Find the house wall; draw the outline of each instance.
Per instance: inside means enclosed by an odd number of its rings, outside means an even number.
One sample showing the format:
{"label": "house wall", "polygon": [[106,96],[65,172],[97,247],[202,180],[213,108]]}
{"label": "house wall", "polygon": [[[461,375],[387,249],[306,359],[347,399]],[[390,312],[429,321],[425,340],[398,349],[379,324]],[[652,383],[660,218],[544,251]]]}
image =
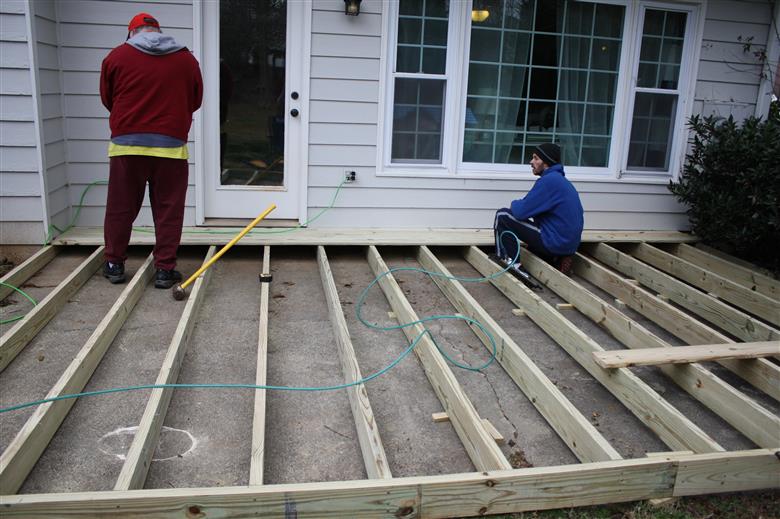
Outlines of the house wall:
{"label": "house wall", "polygon": [[66,142],[64,129],[65,121],[62,106],[62,82],[56,5],[54,0],[37,0],[31,3],[34,25],[35,50],[37,66],[37,79],[40,102],[39,106],[40,130],[42,142],[44,177],[43,184],[47,193],[47,206],[50,222],[61,229],[67,226],[71,213],[67,175]]}
{"label": "house wall", "polygon": [[765,0],[709,0],[707,7],[707,19],[704,29],[700,63],[695,95],[694,113],[727,117],[732,114],[738,120],[754,115],[759,95],[769,96],[771,91],[760,91],[761,77],[767,71],[759,56],[765,51],[770,29],[769,23],[773,16],[773,2]]}
{"label": "house wall", "polygon": [[0,243],[41,243],[44,237],[42,185],[39,173],[40,155],[37,132],[35,99],[31,74],[31,49],[25,2],[21,0],[4,0],[0,5]]}
{"label": "house wall", "polygon": [[[65,226],[86,188],[94,181],[108,179],[108,113],[100,102],[98,90],[100,64],[107,52],[124,41],[127,21],[142,8],[155,14],[167,32],[192,49],[194,44],[192,0],[169,0],[154,2],[83,0],[56,2],[52,0],[5,0],[0,3],[0,243],[40,243],[45,232],[46,213],[57,226]],[[342,0],[313,0],[309,116],[308,218],[312,217],[329,205],[346,169],[357,171],[357,182],[341,190],[335,207],[316,221],[315,226],[416,227],[490,227],[494,210],[531,189],[533,178],[518,180],[390,177],[376,175],[382,41],[383,0],[363,0],[360,17],[345,17]],[[765,0],[710,0],[707,5],[700,64],[695,88],[694,113],[745,116],[754,114],[760,90],[760,64],[754,53],[765,48],[773,6]],[[664,184],[611,181],[576,181],[586,212],[587,229],[684,229],[688,224],[683,209],[676,203]],[[102,225],[107,187],[98,184],[87,191],[77,225],[96,226]],[[192,158],[184,225],[195,225],[195,170]],[[139,217],[138,225],[150,225],[152,221],[147,199]],[[190,157],[199,157],[197,143],[190,141]],[[24,13],[31,8],[34,24],[29,24]],[[745,53],[740,37],[752,47]]]}
{"label": "house wall", "polygon": [[[335,208],[316,221],[319,226],[357,225],[379,227],[490,227],[496,209],[525,194],[533,184],[533,179],[519,180],[447,179],[376,176],[378,121],[380,109],[380,66],[383,3],[379,0],[364,0],[358,19],[342,15],[343,1],[321,0],[314,3],[312,42],[308,212],[309,219],[329,205],[334,191],[347,169],[356,171],[358,181],[342,190]],[[754,113],[760,80],[759,67],[753,55],[744,53],[736,37],[752,38],[759,50],[766,44],[772,5],[764,0],[749,1],[711,0],[706,12],[701,62],[696,83],[694,112],[733,114],[740,119]],[[621,181],[575,181],[586,212],[585,224],[588,229],[685,229],[689,225],[683,209],[668,191],[665,184],[644,184]]]}

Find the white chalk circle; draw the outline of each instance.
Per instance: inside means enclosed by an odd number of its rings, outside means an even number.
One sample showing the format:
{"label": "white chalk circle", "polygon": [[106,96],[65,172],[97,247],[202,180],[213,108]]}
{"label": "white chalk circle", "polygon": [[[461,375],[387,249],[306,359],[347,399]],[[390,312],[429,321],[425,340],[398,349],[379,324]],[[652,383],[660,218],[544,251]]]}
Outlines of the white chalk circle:
{"label": "white chalk circle", "polygon": [[[183,457],[188,455],[194,451],[197,445],[197,441],[191,433],[184,430],[163,426],[159,436],[157,448],[155,452],[159,457],[153,458],[152,461],[166,461]],[[119,428],[106,434],[99,439],[98,444],[99,450],[107,455],[116,457],[121,460],[125,460],[130,447],[138,430],[137,426]]]}

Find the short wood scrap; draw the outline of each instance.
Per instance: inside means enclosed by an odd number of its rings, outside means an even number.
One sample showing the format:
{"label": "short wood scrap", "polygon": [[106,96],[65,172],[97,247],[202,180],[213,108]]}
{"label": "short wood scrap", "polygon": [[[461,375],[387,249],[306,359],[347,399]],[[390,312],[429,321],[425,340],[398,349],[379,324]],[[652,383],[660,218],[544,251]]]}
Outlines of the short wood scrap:
{"label": "short wood scrap", "polygon": [[[500,445],[504,444],[505,440],[503,436],[492,424],[487,418],[483,418],[482,423],[486,430],[496,442],[496,443]],[[435,423],[439,423],[449,421],[449,415],[445,412],[439,412],[435,413],[432,413],[432,419]]]}

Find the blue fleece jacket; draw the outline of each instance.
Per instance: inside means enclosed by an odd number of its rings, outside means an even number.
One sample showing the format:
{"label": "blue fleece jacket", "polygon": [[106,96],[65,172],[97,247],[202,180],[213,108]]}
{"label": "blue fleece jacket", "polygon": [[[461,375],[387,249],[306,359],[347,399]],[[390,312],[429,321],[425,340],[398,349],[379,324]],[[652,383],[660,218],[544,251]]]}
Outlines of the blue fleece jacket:
{"label": "blue fleece jacket", "polygon": [[562,165],[556,164],[545,170],[526,196],[511,203],[511,211],[514,217],[522,221],[531,217],[540,228],[542,242],[549,251],[557,255],[572,255],[579,246],[584,223],[583,218],[583,209],[577,192],[573,185],[565,177],[565,173]]}

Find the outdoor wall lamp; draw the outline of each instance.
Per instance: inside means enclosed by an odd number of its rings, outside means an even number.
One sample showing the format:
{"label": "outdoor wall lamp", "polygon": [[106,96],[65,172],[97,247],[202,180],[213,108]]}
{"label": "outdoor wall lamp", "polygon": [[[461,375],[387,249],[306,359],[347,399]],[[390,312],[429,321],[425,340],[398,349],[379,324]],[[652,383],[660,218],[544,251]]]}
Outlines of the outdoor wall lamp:
{"label": "outdoor wall lamp", "polygon": [[362,0],[344,0],[345,6],[345,14],[351,16],[358,16],[360,11],[360,5]]}

